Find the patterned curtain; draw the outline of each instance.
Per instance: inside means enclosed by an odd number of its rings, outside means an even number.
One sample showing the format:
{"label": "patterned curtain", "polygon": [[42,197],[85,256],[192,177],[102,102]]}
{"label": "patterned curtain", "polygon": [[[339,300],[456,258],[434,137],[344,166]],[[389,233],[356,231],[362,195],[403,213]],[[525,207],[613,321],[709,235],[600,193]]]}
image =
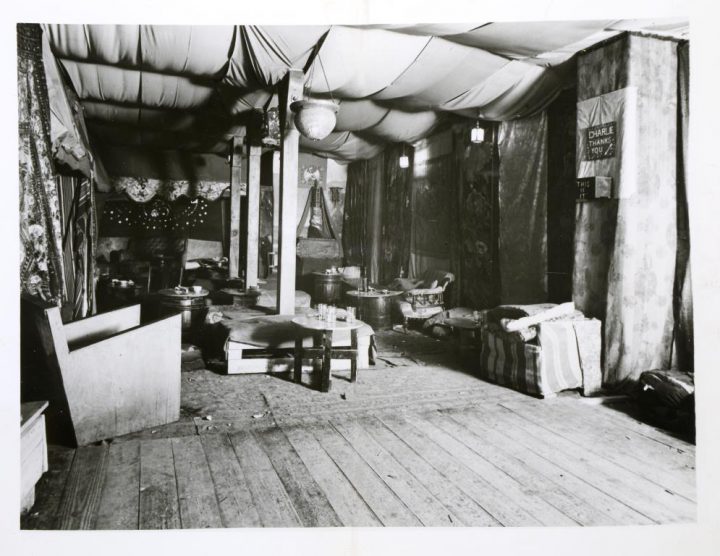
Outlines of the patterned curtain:
{"label": "patterned curtain", "polygon": [[66,294],[62,253],[62,234],[57,182],[52,160],[49,139],[49,105],[42,58],[42,36],[40,26],[32,24],[17,24],[18,59],[19,172],[20,182],[20,235],[21,257],[20,276],[22,292],[47,302],[59,304]]}
{"label": "patterned curtain", "polygon": [[499,289],[497,269],[497,207],[498,163],[494,134],[491,128],[486,129],[484,142],[477,144],[470,143],[470,130],[473,124],[468,124],[455,131],[454,148],[456,171],[456,192],[453,213],[458,217],[451,222],[456,238],[453,242],[453,261],[451,269],[456,279],[452,290],[455,294],[454,304],[479,309],[491,308],[499,304]]}

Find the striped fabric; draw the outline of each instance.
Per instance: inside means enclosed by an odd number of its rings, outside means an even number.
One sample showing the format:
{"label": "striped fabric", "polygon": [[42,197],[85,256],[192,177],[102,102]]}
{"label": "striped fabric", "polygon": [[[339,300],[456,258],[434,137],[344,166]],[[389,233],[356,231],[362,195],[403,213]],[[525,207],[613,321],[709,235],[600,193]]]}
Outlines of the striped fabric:
{"label": "striped fabric", "polygon": [[573,321],[554,321],[544,323],[538,326],[537,344],[519,341],[514,336],[488,329],[483,329],[480,373],[481,377],[495,383],[506,386],[525,393],[542,397],[554,394],[563,390],[579,388],[583,386],[583,378],[577,340]]}

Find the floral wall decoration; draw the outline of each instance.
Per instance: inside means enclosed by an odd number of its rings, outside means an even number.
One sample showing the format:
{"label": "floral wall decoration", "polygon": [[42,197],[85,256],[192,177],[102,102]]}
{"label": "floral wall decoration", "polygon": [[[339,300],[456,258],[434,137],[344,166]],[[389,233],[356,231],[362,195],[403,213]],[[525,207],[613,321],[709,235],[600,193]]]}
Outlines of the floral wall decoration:
{"label": "floral wall decoration", "polygon": [[150,233],[167,232],[175,234],[185,234],[204,222],[208,213],[208,201],[200,197],[193,199],[184,198],[171,202],[159,198],[155,198],[147,203],[119,202],[110,202],[105,205],[104,216],[113,225],[125,228],[129,230]]}
{"label": "floral wall decoration", "polygon": [[116,176],[111,179],[115,191],[125,193],[134,201],[145,203],[157,196],[173,202],[181,197],[196,197],[212,201],[218,199],[229,186],[229,182],[220,182],[204,180],[193,182],[186,180],[168,180],[139,177],[120,177]]}

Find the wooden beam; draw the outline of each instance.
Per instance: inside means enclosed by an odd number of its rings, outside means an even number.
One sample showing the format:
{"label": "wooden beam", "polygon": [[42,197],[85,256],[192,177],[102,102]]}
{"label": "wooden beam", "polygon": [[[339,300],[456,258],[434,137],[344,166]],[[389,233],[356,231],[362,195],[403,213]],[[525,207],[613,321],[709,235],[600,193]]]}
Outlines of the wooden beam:
{"label": "wooden beam", "polygon": [[277,301],[277,313],[282,314],[295,314],[296,248],[296,234],[299,133],[294,124],[290,103],[303,98],[303,71],[291,68],[285,77],[281,90],[281,125],[282,135],[280,157],[280,218],[279,261]]}
{"label": "wooden beam", "polygon": [[262,150],[260,146],[249,146],[248,153],[247,205],[247,227],[246,250],[246,265],[245,288],[258,286],[258,279],[260,211],[260,170]]}
{"label": "wooden beam", "polygon": [[244,135],[233,137],[232,148],[231,192],[230,213],[230,235],[229,260],[229,278],[239,278],[240,248],[241,198],[245,193],[245,187],[243,183],[242,163],[243,153]]}
{"label": "wooden beam", "polygon": [[[273,174],[272,178],[273,198],[273,222],[272,251],[277,259],[279,248],[280,211],[280,151],[273,151],[272,170]],[[277,270],[275,266],[273,270]]]}

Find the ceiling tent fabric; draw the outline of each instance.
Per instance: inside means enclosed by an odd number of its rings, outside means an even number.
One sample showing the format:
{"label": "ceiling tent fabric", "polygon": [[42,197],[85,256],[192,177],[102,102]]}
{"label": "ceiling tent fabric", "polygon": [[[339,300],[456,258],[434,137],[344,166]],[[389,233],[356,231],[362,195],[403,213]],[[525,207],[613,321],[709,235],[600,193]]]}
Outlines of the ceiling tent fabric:
{"label": "ceiling tent fabric", "polygon": [[[277,99],[277,86],[291,67],[306,70],[306,91],[312,96],[336,99],[340,104],[335,131],[323,141],[301,140],[301,150],[344,161],[373,157],[389,142],[413,142],[426,136],[450,118],[478,118],[502,121],[528,116],[541,109],[574,80],[573,57],[580,50],[626,31],[681,37],[687,36],[687,20],[601,20],[597,21],[564,21],[342,26],[257,26],[65,25],[43,25],[51,49],[77,97],[91,140],[112,145],[227,155],[231,137]],[[57,83],[50,84],[50,96],[63,93]]]}

